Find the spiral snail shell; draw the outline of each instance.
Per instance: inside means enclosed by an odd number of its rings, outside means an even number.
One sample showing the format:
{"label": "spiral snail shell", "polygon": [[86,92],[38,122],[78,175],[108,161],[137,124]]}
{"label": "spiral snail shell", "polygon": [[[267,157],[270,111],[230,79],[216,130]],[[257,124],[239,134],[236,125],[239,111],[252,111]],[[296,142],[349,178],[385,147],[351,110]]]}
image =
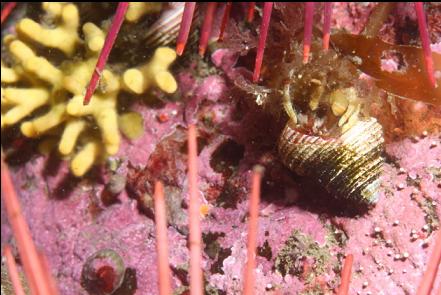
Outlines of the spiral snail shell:
{"label": "spiral snail shell", "polygon": [[278,144],[278,149],[282,162],[288,167],[300,175],[312,177],[322,184],[329,193],[360,205],[369,206],[375,204],[378,199],[378,192],[380,184],[380,177],[383,161],[381,155],[384,143],[381,126],[373,117],[365,120],[360,120],[353,126],[337,138],[324,138],[314,135],[308,135],[298,131],[292,122],[288,122],[280,136]]}

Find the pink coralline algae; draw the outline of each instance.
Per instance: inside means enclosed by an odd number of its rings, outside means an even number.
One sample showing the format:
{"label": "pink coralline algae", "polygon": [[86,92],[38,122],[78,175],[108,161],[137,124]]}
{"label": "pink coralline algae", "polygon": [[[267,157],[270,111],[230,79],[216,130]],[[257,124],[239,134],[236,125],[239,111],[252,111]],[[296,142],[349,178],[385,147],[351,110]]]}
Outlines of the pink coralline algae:
{"label": "pink coralline algae", "polygon": [[[167,212],[170,269],[172,273],[172,288],[176,294],[187,294],[189,285],[188,210],[189,202],[187,156],[187,124],[195,124],[198,131],[198,179],[201,204],[201,224],[203,244],[203,269],[206,294],[240,294],[243,289],[243,275],[246,265],[248,201],[254,164],[264,166],[258,226],[255,283],[255,294],[334,294],[340,283],[340,275],[346,254],[354,255],[349,294],[415,294],[433,248],[435,235],[440,231],[441,201],[441,162],[440,107],[409,100],[392,99],[384,93],[371,107],[386,131],[385,161],[379,201],[371,211],[354,210],[340,203],[309,179],[296,175],[285,167],[278,158],[275,145],[281,126],[273,117],[262,111],[249,96],[236,87],[240,77],[252,79],[252,62],[247,53],[256,46],[256,38],[246,29],[242,41],[251,36],[249,48],[245,50],[232,40],[230,47],[218,48],[204,59],[194,58],[185,60],[185,67],[177,68],[179,92],[173,99],[157,101],[153,106],[143,102],[134,102],[129,108],[142,114],[145,133],[140,139],[122,141],[120,151],[81,179],[72,176],[66,164],[52,155],[44,156],[27,151],[25,161],[21,158],[26,150],[32,150],[33,141],[25,141],[17,146],[5,143],[4,148],[15,186],[37,247],[44,250],[61,294],[125,294],[159,294],[153,199],[155,180],[163,182]],[[359,33],[375,4],[334,4],[332,27]],[[382,38],[395,42],[414,36],[401,31],[417,21],[405,4],[399,4],[397,14],[380,30]],[[1,245],[14,243],[2,203],[1,220]],[[435,24],[430,33],[433,43],[440,42],[438,20],[433,16],[440,14],[431,5],[428,14],[429,24]],[[231,20],[225,34],[225,41],[240,28]],[[441,275],[439,272],[434,285],[436,290],[441,288]],[[101,280],[89,288],[90,280]]]}

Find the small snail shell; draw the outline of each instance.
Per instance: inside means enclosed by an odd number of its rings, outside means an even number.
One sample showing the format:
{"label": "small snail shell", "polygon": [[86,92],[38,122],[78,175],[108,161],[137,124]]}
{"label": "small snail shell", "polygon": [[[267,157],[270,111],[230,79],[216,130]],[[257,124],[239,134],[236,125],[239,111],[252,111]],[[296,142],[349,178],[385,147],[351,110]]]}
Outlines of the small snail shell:
{"label": "small snail shell", "polygon": [[324,138],[314,135],[307,135],[298,131],[292,123],[287,123],[279,139],[278,149],[282,162],[297,174],[315,178],[330,193],[339,198],[350,201],[363,206],[371,206],[377,202],[380,183],[379,177],[382,169],[383,160],[381,156],[384,143],[381,125],[373,117],[364,121],[360,120],[351,128],[336,138]]}
{"label": "small snail shell", "polygon": [[126,269],[122,258],[118,253],[111,249],[103,249],[96,252],[87,259],[83,266],[81,277],[81,285],[87,290],[89,294],[102,295],[111,294],[120,287],[123,282]]}

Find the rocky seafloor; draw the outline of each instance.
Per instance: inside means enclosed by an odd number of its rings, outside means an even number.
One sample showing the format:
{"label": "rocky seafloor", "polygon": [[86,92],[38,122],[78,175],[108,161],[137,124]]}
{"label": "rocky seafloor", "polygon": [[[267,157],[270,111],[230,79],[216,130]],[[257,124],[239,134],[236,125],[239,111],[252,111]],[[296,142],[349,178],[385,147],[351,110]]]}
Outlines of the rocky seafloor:
{"label": "rocky seafloor", "polygon": [[[315,185],[314,181],[296,176],[279,162],[274,144],[277,139],[277,127],[272,124],[272,117],[259,111],[258,107],[247,102],[233,86],[231,71],[235,68],[234,52],[219,48],[205,59],[189,62],[188,68],[177,73],[180,100],[163,102],[153,106],[139,102],[131,106],[144,117],[144,136],[134,141],[124,140],[119,153],[81,179],[71,176],[66,163],[55,155],[43,156],[29,151],[27,143],[10,155],[9,162],[15,186],[36,244],[46,255],[61,294],[87,294],[81,284],[81,273],[87,258],[102,249],[113,249],[122,257],[127,269],[125,283],[115,294],[157,294],[157,279],[155,229],[152,211],[152,183],[158,179],[164,181],[168,212],[169,258],[173,273],[173,288],[177,294],[185,294],[188,285],[187,210],[187,177],[186,126],[189,121],[197,122],[199,150],[199,192],[205,208],[201,223],[204,243],[203,264],[207,294],[239,294],[242,289],[242,278],[246,255],[248,195],[251,183],[251,170],[257,163],[265,167],[260,208],[255,294],[271,294],[277,290],[285,294],[332,294],[339,284],[341,267],[346,253],[355,255],[349,294],[414,294],[427,264],[441,214],[441,137],[439,130],[439,107],[423,106],[429,116],[411,112],[420,104],[407,101],[397,103],[400,114],[389,120],[387,129],[401,129],[400,135],[386,142],[385,162],[379,201],[374,208],[364,213],[354,213]],[[358,32],[361,27],[356,20],[360,22],[368,15],[372,5],[338,5],[334,9],[334,25]],[[2,245],[14,243],[2,204],[1,227]],[[386,37],[397,31],[395,22],[405,16],[398,15],[383,31]],[[416,22],[411,9],[405,6],[406,22]],[[425,119],[410,124],[408,117],[420,116]],[[437,275],[435,290],[441,286],[441,274]],[[380,121],[392,115],[382,113]],[[434,32],[431,39],[440,37]]]}

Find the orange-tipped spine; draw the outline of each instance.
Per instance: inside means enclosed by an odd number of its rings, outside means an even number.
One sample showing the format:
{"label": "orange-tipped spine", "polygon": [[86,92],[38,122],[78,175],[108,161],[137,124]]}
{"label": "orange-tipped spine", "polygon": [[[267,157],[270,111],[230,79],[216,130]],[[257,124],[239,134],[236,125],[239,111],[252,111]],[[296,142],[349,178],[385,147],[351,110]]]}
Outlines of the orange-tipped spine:
{"label": "orange-tipped spine", "polygon": [[325,2],[324,5],[324,14],[323,33],[323,50],[326,51],[329,49],[330,33],[332,14],[332,10],[333,2]]}
{"label": "orange-tipped spine", "polygon": [[181,22],[180,27],[179,33],[177,39],[176,51],[177,55],[181,56],[182,55],[186,45],[191,27],[192,22],[195,9],[196,5],[196,2],[186,2],[185,4]]}
{"label": "orange-tipped spine", "polygon": [[314,2],[305,2],[304,25],[304,31],[303,52],[303,63],[307,63],[308,62],[310,53],[312,37],[312,27],[313,23],[314,7]]}
{"label": "orange-tipped spine", "polygon": [[207,48],[209,39],[212,29],[213,20],[215,11],[216,11],[217,3],[215,2],[208,2],[202,26],[199,47],[199,55],[203,57],[205,53]]}

